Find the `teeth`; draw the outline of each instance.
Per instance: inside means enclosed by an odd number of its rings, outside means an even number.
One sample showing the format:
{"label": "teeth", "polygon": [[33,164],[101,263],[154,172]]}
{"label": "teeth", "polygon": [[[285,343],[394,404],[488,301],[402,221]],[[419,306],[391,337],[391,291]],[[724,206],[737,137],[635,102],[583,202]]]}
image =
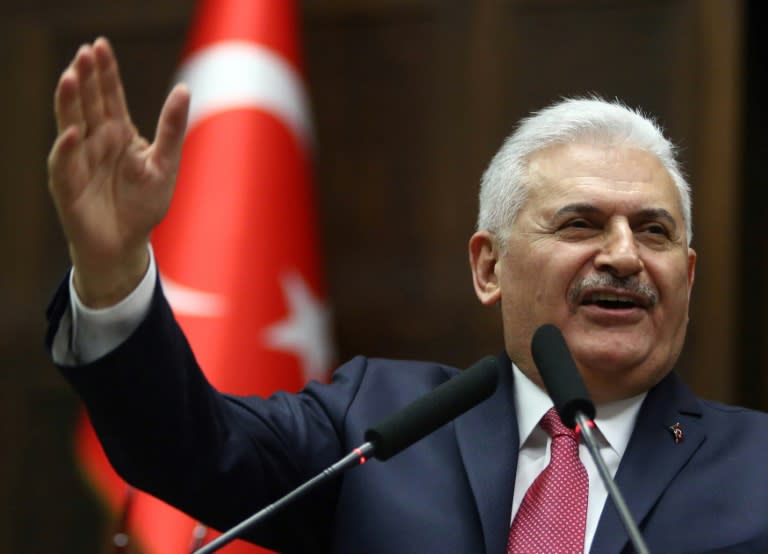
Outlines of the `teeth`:
{"label": "teeth", "polygon": [[609,293],[600,292],[596,292],[589,295],[588,300],[591,302],[605,301],[610,302],[621,302],[635,304],[634,300],[623,296],[619,296],[615,294]]}

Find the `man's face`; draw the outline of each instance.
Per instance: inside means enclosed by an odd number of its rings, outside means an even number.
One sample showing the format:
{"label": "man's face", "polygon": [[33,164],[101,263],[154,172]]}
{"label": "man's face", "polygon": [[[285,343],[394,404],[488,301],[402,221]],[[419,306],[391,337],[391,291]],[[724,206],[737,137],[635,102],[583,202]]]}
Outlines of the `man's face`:
{"label": "man's face", "polygon": [[542,383],[530,355],[530,340],[537,327],[548,322],[560,327],[594,400],[604,402],[628,397],[649,389],[666,375],[676,361],[684,341],[696,254],[688,246],[678,191],[668,173],[654,155],[626,146],[607,147],[584,143],[557,145],[537,152],[530,160],[528,197],[510,229],[506,249],[501,249],[496,238],[486,232],[477,232],[469,243],[477,294],[485,304],[501,303],[506,349],[513,361],[534,381]]}

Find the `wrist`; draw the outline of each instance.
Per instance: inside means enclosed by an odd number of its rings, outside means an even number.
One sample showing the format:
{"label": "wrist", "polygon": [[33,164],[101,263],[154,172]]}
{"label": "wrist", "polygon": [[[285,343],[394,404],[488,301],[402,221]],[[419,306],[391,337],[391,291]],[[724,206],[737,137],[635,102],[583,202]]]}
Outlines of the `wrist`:
{"label": "wrist", "polygon": [[99,309],[113,306],[127,297],[140,283],[148,270],[150,259],[148,244],[144,244],[133,251],[115,260],[103,260],[95,264],[87,264],[72,250],[71,255],[73,266],[73,283],[79,299],[84,306],[93,309]]}

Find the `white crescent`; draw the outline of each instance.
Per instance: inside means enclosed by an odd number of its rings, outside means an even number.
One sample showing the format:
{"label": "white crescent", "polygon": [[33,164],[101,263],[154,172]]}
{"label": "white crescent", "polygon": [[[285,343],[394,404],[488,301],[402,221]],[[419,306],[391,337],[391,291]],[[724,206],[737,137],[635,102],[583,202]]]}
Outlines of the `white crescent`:
{"label": "white crescent", "polygon": [[210,115],[235,108],[252,107],[267,111],[283,122],[306,147],[311,145],[313,135],[312,131],[308,97],[301,77],[289,61],[266,47],[246,41],[221,41],[201,50],[183,61],[174,81],[187,83],[191,92],[191,102],[188,129]]}
{"label": "white crescent", "polygon": [[[174,80],[186,83],[191,92],[191,100],[188,131],[205,118],[228,110],[249,107],[260,109],[270,113],[283,123],[305,147],[311,146],[313,133],[311,123],[308,98],[301,76],[287,60],[273,51],[258,44],[245,41],[222,41],[198,51],[183,62]],[[221,317],[227,312],[227,300],[223,295],[191,288],[171,280],[166,276],[162,276],[163,287],[171,305],[177,314],[196,317]]]}

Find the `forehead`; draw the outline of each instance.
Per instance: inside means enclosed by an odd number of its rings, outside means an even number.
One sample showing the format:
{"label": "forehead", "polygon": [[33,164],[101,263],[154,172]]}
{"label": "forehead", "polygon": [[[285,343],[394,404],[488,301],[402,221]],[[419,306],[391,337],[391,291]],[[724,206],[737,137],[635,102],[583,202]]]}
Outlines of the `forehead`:
{"label": "forehead", "polygon": [[603,145],[579,142],[551,146],[534,153],[530,159],[528,167],[528,184],[526,208],[554,208],[564,203],[581,202],[608,203],[615,209],[641,209],[651,207],[663,207],[682,219],[679,193],[668,171],[654,155],[638,148],[621,145]]}

